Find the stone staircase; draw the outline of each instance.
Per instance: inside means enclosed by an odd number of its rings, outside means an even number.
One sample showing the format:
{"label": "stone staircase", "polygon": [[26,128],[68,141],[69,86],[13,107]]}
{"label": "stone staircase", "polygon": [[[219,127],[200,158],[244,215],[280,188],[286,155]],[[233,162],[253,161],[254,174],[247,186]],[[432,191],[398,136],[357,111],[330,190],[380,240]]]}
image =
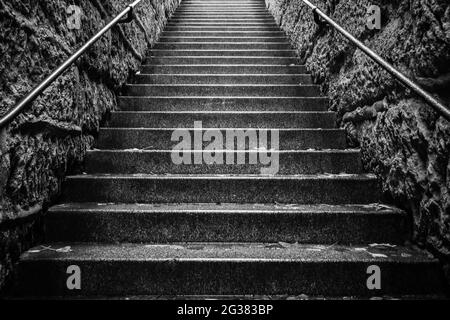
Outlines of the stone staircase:
{"label": "stone staircase", "polygon": [[[23,255],[19,266],[17,291],[19,295],[39,297],[152,296],[218,296],[223,295],[361,297],[441,294],[443,282],[439,263],[426,254],[406,245],[409,233],[405,212],[380,204],[380,192],[375,176],[363,173],[359,151],[347,149],[344,130],[336,128],[335,114],[327,111],[328,98],[320,96],[319,87],[312,84],[306,68],[298,62],[286,38],[267,11],[263,0],[185,0],[179,7],[133,83],[127,86],[126,95],[119,98],[120,110],[112,114],[106,127],[101,129],[95,150],[89,151],[84,174],[67,178],[61,203],[50,209],[46,217],[46,245],[34,248]],[[259,164],[227,165],[175,165],[171,158],[173,145],[171,135],[176,128],[186,128],[195,132],[194,121],[202,121],[203,128],[250,128],[279,130],[279,174],[261,176]],[[67,288],[68,266],[77,266],[81,272],[81,290]],[[381,273],[381,289],[368,288],[368,266],[379,266]]]}

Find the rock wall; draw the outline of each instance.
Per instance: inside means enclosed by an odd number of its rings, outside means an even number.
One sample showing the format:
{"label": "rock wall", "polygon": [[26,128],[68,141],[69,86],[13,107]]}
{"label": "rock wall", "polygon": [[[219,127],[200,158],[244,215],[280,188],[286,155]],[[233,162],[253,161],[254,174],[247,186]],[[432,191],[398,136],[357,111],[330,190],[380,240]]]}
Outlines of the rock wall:
{"label": "rock wall", "polygon": [[[428,105],[402,87],[390,76],[336,32],[327,26],[320,27],[315,23],[310,9],[299,0],[266,0],[266,4],[278,23],[288,35],[302,62],[306,63],[316,83],[320,83],[323,91],[331,100],[330,110],[338,112],[340,125],[347,129],[349,142],[354,146],[361,146],[365,168],[379,175],[387,199],[410,212],[415,241],[431,249],[448,263],[450,255],[450,212],[449,177],[450,123],[435,113]],[[424,88],[437,95],[448,105],[450,101],[450,10],[449,0],[341,0],[311,0],[319,7],[352,34],[413,79],[417,80]],[[367,29],[368,8],[371,4],[381,7],[382,30],[371,30]]]}
{"label": "rock wall", "polygon": [[[69,70],[65,73],[34,102],[29,110],[14,121],[7,129],[0,132],[0,289],[4,283],[20,253],[39,239],[40,214],[58,196],[63,178],[78,167],[92,143],[104,115],[117,107],[116,95],[129,77],[137,71],[149,46],[155,43],[168,18],[182,0],[143,0],[136,9],[137,21],[114,28]],[[129,4],[132,0],[0,0],[0,116],[4,113],[79,47]],[[81,8],[80,29],[73,28],[74,11],[66,11],[71,4]]]}

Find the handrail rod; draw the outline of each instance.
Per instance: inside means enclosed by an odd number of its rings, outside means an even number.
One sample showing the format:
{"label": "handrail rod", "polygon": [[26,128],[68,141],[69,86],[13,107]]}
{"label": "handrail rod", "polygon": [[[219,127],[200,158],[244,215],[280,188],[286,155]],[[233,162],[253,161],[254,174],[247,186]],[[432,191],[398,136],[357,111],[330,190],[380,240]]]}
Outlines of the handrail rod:
{"label": "handrail rod", "polygon": [[132,3],[104,27],[95,35],[91,38],[80,48],[66,60],[48,76],[41,82],[18,103],[4,115],[0,118],[0,130],[10,123],[21,113],[51,84],[65,71],[82,55],[108,31],[123,19],[122,18],[131,12],[143,0],[136,0]]}
{"label": "handrail rod", "polygon": [[450,121],[450,109],[448,108],[426,91],[402,73],[376,53],[366,46],[343,28],[309,1],[307,0],[301,0],[329,24],[357,46],[361,50],[392,75],[407,87],[423,98],[427,103],[448,120]]}

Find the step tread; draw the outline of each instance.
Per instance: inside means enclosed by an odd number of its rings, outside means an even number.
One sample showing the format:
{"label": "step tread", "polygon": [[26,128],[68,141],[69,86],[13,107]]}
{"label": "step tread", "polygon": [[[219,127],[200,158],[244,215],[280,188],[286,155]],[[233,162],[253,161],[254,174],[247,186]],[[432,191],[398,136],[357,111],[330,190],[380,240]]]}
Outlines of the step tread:
{"label": "step tread", "polygon": [[[188,261],[209,262],[213,261],[220,262],[256,262],[278,263],[282,262],[291,263],[318,263],[323,262],[336,263],[347,262],[352,263],[356,261],[368,263],[432,264],[438,264],[438,261],[427,254],[414,248],[405,246],[369,246],[313,245],[278,243],[184,243],[157,245],[159,244],[98,244],[56,243],[35,247],[24,253],[20,258],[23,263],[38,261],[138,261]],[[70,246],[71,252],[58,252],[54,250],[45,250],[43,246],[58,249]]]}
{"label": "step tread", "polygon": [[[328,133],[335,132],[339,132],[341,133],[346,131],[342,128],[277,128],[273,128],[258,128],[258,131],[271,130],[277,130],[281,132],[330,132]],[[153,128],[147,127],[138,128],[116,127],[112,128],[106,127],[101,127],[100,130],[105,131],[168,131],[172,132],[181,128],[165,128],[157,127]],[[219,130],[223,131],[230,130],[242,130],[246,131],[250,128],[216,128],[212,127],[210,128],[206,127],[198,128],[186,127],[182,129],[191,131],[194,130]]]}
{"label": "step tread", "polygon": [[67,176],[66,180],[89,180],[93,179],[110,180],[144,180],[148,179],[159,180],[251,180],[256,181],[260,180],[269,181],[283,181],[294,180],[299,181],[322,180],[329,180],[370,181],[377,180],[376,175],[364,173],[356,174],[323,174],[301,175],[283,175],[233,174],[220,175],[214,174],[144,174],[140,173],[138,174],[84,174]]}
{"label": "step tread", "polygon": [[127,86],[132,87],[225,87],[223,88],[229,87],[234,88],[247,87],[251,88],[252,87],[261,87],[266,88],[270,87],[289,88],[303,87],[312,88],[320,88],[320,86],[312,84],[127,84]]}
{"label": "step tread", "polygon": [[[342,150],[338,149],[330,149],[326,150],[323,149],[319,150],[283,150],[271,151],[271,152],[283,154],[322,154],[326,155],[331,153],[344,155],[345,154],[353,154],[357,155],[360,154],[360,150],[356,149],[346,149]],[[171,153],[177,151],[169,150],[156,150],[134,149],[121,149],[117,150],[111,149],[94,149],[86,151],[91,154],[102,153],[141,153],[145,154],[166,153]],[[215,150],[215,152],[259,152],[261,151],[255,150]],[[208,153],[211,151],[197,150],[184,150],[184,152],[201,152]]]}
{"label": "step tread", "polygon": [[254,214],[263,213],[267,214],[280,213],[289,213],[308,214],[315,215],[323,213],[327,213],[343,215],[365,215],[369,214],[382,215],[397,215],[403,217],[407,216],[405,212],[395,207],[377,203],[364,205],[353,204],[343,205],[336,205],[316,204],[312,205],[298,204],[248,204],[226,203],[219,204],[207,203],[183,203],[161,204],[148,204],[142,203],[138,204],[102,203],[97,203],[84,202],[80,203],[65,203],[53,206],[49,210],[49,214],[63,214],[69,212],[78,212],[87,214],[104,212],[108,213],[115,212],[144,213],[150,214],[157,212],[178,213],[176,212],[191,213],[231,213]]}
{"label": "step tread", "polygon": [[148,67],[162,66],[167,67],[174,67],[172,66],[183,67],[187,66],[190,67],[206,67],[210,66],[215,67],[219,66],[222,67],[248,67],[246,66],[253,67],[299,67],[306,68],[306,66],[305,65],[293,64],[288,65],[284,64],[163,64],[165,65],[157,64],[143,64],[142,66],[143,68]]}
{"label": "step tread", "polygon": [[189,115],[193,114],[197,115],[206,114],[212,114],[216,115],[227,114],[237,115],[248,114],[269,114],[273,115],[280,114],[309,115],[312,114],[316,115],[321,115],[325,116],[326,115],[335,114],[335,112],[329,111],[262,111],[253,111],[249,110],[245,111],[226,111],[228,110],[208,111],[203,110],[187,111],[178,110],[174,111],[114,111],[111,113],[122,114],[165,114],[169,115],[174,114],[189,114]]}

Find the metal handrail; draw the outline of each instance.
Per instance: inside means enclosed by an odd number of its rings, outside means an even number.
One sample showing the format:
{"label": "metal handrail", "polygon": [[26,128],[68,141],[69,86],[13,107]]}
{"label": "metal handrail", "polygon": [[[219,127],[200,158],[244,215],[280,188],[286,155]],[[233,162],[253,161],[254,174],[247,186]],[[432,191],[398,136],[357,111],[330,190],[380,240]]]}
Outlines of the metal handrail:
{"label": "metal handrail", "polygon": [[[133,9],[143,0],[136,0],[120,13],[79,49],[65,61],[40,83],[17,104],[2,116],[0,120],[0,130],[9,124],[21,113],[50,85],[65,71],[82,55],[94,44],[108,31],[118,23],[129,22],[133,15]],[[129,17],[122,21],[122,18],[126,16],[127,15]]]}
{"label": "metal handrail", "polygon": [[421,97],[438,112],[448,120],[450,121],[450,109],[448,108],[429,93],[423,89],[417,84],[399,71],[393,66],[373,51],[366,46],[343,28],[309,1],[307,0],[301,0],[312,9],[314,15],[318,15],[348,39],[377,63],[404,85],[413,91]]}

